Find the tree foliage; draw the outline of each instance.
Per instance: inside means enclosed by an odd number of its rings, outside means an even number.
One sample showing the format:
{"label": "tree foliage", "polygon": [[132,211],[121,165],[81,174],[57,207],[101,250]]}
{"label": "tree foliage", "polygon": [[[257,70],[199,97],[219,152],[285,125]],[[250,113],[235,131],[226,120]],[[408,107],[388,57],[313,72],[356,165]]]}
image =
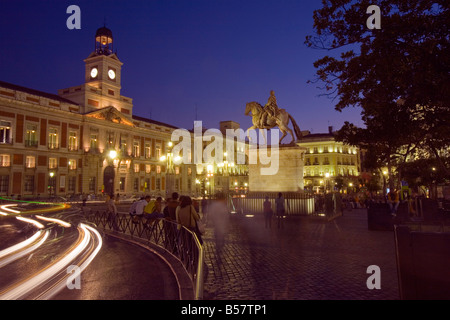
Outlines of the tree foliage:
{"label": "tree foliage", "polygon": [[[439,165],[449,174],[440,152],[450,147],[450,2],[446,0],[380,0],[376,1],[330,0],[322,0],[322,8],[314,11],[314,23],[315,35],[306,37],[306,43],[309,47],[326,50],[335,54],[325,56],[314,63],[316,70],[316,78],[313,82],[322,83],[326,95],[337,100],[335,108],[338,112],[349,107],[361,107],[365,128],[359,128],[347,122],[340,131],[338,138],[345,142],[367,148],[369,153],[375,157],[373,165],[384,165],[406,160],[407,156],[419,148],[426,149],[428,153],[439,160]],[[377,4],[381,10],[381,29],[369,29],[365,23],[369,16],[366,12],[369,5]]]}

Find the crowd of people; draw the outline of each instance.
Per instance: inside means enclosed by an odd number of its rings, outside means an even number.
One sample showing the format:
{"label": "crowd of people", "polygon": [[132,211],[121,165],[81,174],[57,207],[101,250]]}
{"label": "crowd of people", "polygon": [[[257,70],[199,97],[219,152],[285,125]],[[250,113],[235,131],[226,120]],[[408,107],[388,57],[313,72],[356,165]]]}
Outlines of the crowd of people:
{"label": "crowd of people", "polygon": [[[140,199],[133,202],[130,207],[129,212],[134,222],[140,221],[143,217],[148,221],[153,221],[157,219],[166,219],[170,221],[176,222],[179,226],[183,226],[196,233],[201,243],[202,241],[202,232],[199,224],[201,223],[200,210],[198,201],[188,196],[181,196],[175,191],[170,198],[163,201],[162,197],[158,197],[153,200],[149,194],[140,198]],[[113,229],[117,231],[121,231],[117,223],[117,216],[118,212],[117,207],[117,197],[111,195],[107,197],[106,203],[108,215],[108,219],[112,222]],[[206,219],[206,204],[203,204],[203,218]]]}

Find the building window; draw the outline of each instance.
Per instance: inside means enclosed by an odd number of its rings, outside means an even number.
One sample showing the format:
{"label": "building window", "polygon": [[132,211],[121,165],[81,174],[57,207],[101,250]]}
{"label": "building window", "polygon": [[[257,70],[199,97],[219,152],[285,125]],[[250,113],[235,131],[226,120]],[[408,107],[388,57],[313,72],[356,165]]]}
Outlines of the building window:
{"label": "building window", "polygon": [[30,193],[34,192],[34,175],[26,175],[24,178],[24,191],[26,192],[30,192]]}
{"label": "building window", "polygon": [[161,180],[160,178],[156,178],[156,190],[159,190],[157,191],[161,190]]}
{"label": "building window", "polygon": [[50,128],[49,131],[48,141],[48,145],[49,149],[57,149],[58,147],[58,130],[54,128]]}
{"label": "building window", "polygon": [[151,165],[150,164],[146,164],[145,167],[145,171],[146,173],[150,173],[151,171]]}
{"label": "building window", "polygon": [[91,134],[90,139],[90,148],[93,149],[97,149],[98,147],[98,135],[96,134]]}
{"label": "building window", "polygon": [[140,155],[140,150],[139,141],[134,141],[133,144],[133,156],[135,157],[139,157]]}
{"label": "building window", "polygon": [[36,147],[38,146],[37,133],[37,126],[35,125],[28,124],[26,128],[26,135],[25,142],[25,146],[30,147]]}
{"label": "building window", "polygon": [[113,148],[114,142],[114,132],[107,132],[107,148]]}
{"label": "building window", "polygon": [[157,165],[159,166],[156,166],[156,171],[158,174],[161,173],[161,166]]}
{"label": "building window", "polygon": [[77,161],[74,159],[69,159],[68,164],[68,169],[71,170],[75,170],[77,167]]}
{"label": "building window", "polygon": [[0,167],[9,167],[10,165],[10,155],[8,154],[1,154],[0,157]]}
{"label": "building window", "polygon": [[176,166],[178,167],[175,167],[175,174],[178,174],[176,175],[180,174],[180,167]]}
{"label": "building window", "polygon": [[68,149],[71,151],[73,151],[77,150],[78,146],[77,136],[77,132],[73,131],[70,131],[69,134],[69,145]]}
{"label": "building window", "polygon": [[144,149],[144,154],[145,158],[150,158],[151,156],[151,148],[149,143],[146,143]]}
{"label": "building window", "polygon": [[139,178],[135,178],[134,180],[133,189],[136,193],[137,192],[139,191]]}
{"label": "building window", "polygon": [[26,156],[26,168],[35,168],[35,157],[33,156]]}
{"label": "building window", "polygon": [[90,177],[89,180],[89,185],[88,187],[90,192],[95,192],[96,182],[96,178],[94,177]]}
{"label": "building window", "polygon": [[187,173],[188,175],[192,175],[192,168],[190,167],[187,168]]}
{"label": "building window", "polygon": [[162,155],[161,151],[161,147],[159,146],[157,146],[156,149],[156,158],[159,159],[160,159]]}
{"label": "building window", "polygon": [[70,176],[68,179],[68,191],[71,192],[75,192],[76,186],[76,177],[74,176]]}
{"label": "building window", "polygon": [[49,158],[49,169],[56,169],[57,167],[57,158]]}
{"label": "building window", "polygon": [[124,190],[125,192],[125,177],[120,177],[119,186],[119,190],[123,192]]}
{"label": "building window", "polygon": [[5,194],[9,194],[8,190],[9,184],[9,175],[0,175],[0,193]]}
{"label": "building window", "polygon": [[5,121],[0,121],[0,144],[8,144],[12,142],[11,139],[11,122]]}
{"label": "building window", "polygon": [[134,164],[134,172],[137,173],[138,173],[140,169],[140,165],[138,164]]}
{"label": "building window", "polygon": [[125,138],[121,138],[120,147],[121,153],[124,155],[128,155],[127,152],[127,139]]}

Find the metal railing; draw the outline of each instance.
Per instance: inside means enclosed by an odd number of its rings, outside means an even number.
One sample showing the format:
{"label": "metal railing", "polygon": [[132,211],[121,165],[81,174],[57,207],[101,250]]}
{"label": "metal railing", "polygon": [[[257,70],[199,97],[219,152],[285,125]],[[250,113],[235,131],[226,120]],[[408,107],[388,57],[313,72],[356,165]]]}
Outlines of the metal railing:
{"label": "metal railing", "polygon": [[148,218],[132,216],[127,213],[118,213],[114,222],[107,211],[92,211],[87,214],[88,221],[95,223],[100,228],[118,231],[132,238],[136,238],[156,245],[162,248],[178,258],[192,281],[194,289],[195,299],[199,300],[203,299],[203,267],[204,255],[203,248],[196,234],[188,229],[172,221],[162,218]]}

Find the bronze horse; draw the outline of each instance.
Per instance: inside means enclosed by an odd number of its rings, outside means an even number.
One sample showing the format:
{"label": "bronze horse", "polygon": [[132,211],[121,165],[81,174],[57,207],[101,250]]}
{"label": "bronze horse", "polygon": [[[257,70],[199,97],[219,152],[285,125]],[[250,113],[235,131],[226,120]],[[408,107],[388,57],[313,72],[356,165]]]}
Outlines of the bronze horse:
{"label": "bronze horse", "polygon": [[[292,130],[288,126],[290,121],[292,122],[297,139],[301,139],[302,135],[301,131],[293,117],[284,109],[280,109],[277,115],[273,117],[269,116],[264,126],[260,127],[260,120],[263,112],[266,112],[262,106],[257,102],[250,102],[246,104],[245,115],[247,115],[251,112],[253,126],[248,129],[247,131],[254,129],[271,129],[277,126],[283,134],[279,141],[279,145],[288,132],[292,137],[292,143],[296,141]],[[265,141],[267,139],[263,133]]]}

